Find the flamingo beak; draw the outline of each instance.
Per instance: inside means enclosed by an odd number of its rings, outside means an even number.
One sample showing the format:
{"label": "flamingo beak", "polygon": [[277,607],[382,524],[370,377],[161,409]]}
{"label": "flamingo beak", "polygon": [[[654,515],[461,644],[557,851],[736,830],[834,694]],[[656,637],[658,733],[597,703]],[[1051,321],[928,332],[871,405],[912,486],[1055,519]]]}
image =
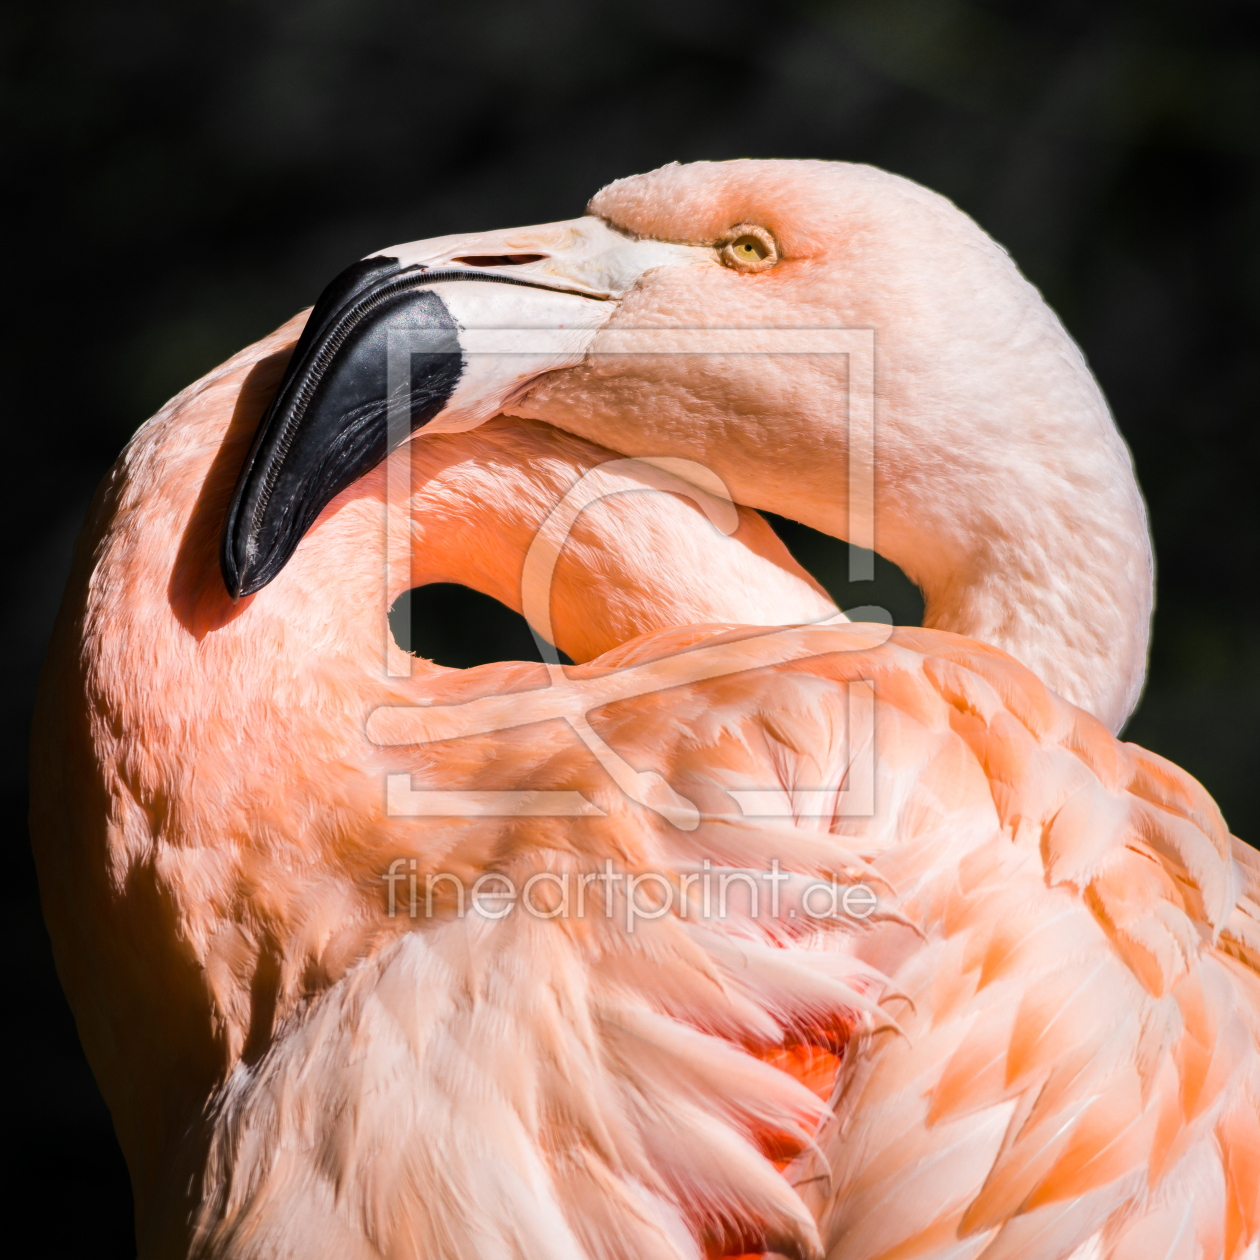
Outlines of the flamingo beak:
{"label": "flamingo beak", "polygon": [[471,428],[498,413],[543,373],[579,364],[623,297],[646,271],[663,266],[712,261],[713,250],[626,237],[589,215],[578,220],[495,233],[439,238],[393,247],[359,261],[338,275],[320,294],[244,464],[225,519],[220,550],[221,574],[233,599],[256,592],[278,575],[324,506],[418,430],[451,432]]}

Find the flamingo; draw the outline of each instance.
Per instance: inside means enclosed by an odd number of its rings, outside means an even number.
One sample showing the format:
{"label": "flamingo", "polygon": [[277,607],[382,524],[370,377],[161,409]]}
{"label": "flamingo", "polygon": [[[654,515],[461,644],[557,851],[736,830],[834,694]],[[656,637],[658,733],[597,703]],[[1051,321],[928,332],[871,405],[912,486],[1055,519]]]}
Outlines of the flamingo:
{"label": "flamingo", "polygon": [[[184,391],[138,432],[96,495],[43,673],[33,740],[33,838],[57,964],[132,1173],[141,1256],[721,1257],[1253,1258],[1260,1254],[1260,865],[1194,779],[1116,735],[1142,687],[1152,599],[1152,554],[1132,464],[1082,356],[1002,251],[942,197],[873,169],[831,162],[677,164],[610,185],[573,222],[413,243],[366,258],[335,280],[315,307]],[[578,665],[507,663],[458,672],[409,659],[387,639],[384,611],[409,583],[461,580],[519,609]],[[921,585],[924,628],[846,622],[751,509],[777,510],[839,537],[860,532]],[[853,355],[781,355],[782,330],[875,329],[873,526],[850,500]],[[717,328],[739,333],[739,352],[661,354],[661,337]],[[716,914],[705,901],[715,877],[738,891]],[[465,891],[492,877],[501,896],[466,906]]]}

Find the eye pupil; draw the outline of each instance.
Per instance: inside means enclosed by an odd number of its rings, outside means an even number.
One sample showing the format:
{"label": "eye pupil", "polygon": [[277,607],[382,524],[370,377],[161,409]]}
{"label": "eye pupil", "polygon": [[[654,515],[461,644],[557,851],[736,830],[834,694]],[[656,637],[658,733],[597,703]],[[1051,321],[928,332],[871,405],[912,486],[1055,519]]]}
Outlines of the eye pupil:
{"label": "eye pupil", "polygon": [[755,270],[761,270],[761,264],[771,265],[777,258],[774,245],[758,232],[746,231],[732,234],[723,248],[724,256],[729,263]]}

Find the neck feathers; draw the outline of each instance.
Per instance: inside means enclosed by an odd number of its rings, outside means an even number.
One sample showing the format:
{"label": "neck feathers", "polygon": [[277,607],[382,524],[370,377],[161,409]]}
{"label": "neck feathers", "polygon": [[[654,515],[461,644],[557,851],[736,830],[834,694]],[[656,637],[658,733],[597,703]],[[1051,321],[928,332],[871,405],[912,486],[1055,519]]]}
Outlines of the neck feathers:
{"label": "neck feathers", "polygon": [[931,504],[892,495],[901,519],[888,531],[897,554],[890,554],[919,584],[926,600],[925,625],[965,634],[1008,651],[1062,696],[1097,716],[1116,734],[1137,704],[1145,677],[1154,597],[1154,564],[1145,506],[1135,478],[1131,457],[1085,364],[1051,313],[1035,298],[1066,353],[1035,353],[1015,360],[1007,374],[994,374],[995,390],[968,414],[959,412],[946,430],[949,440],[926,444],[941,473],[934,483],[940,498]]}

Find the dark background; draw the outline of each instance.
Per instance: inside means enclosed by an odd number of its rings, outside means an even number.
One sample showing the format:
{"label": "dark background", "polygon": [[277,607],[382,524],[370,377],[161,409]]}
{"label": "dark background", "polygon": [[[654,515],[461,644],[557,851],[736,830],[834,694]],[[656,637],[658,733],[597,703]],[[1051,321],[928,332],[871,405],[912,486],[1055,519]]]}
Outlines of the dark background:
{"label": "dark background", "polygon": [[606,180],[673,160],[746,156],[839,158],[872,162],[943,191],[1007,246],[1084,347],[1133,449],[1154,522],[1160,581],[1150,684],[1127,735],[1190,769],[1216,796],[1236,833],[1260,837],[1260,642],[1257,637],[1257,337],[1260,333],[1260,11],[1255,3],[1064,0],[1040,5],[912,0],[773,5],[727,0],[643,0],[621,9],[573,2],[431,5],[389,0],[183,3],[46,0],[3,7],[5,286],[11,323],[3,344],[6,579],[3,795],[16,878],[4,883],[4,954],[15,962],[7,1041],[21,1058],[9,1074],[7,1139],[17,1167],[7,1180],[23,1220],[46,1223],[41,1254],[132,1255],[127,1175],[54,976],[25,833],[25,749],[35,678],[87,497],[133,429],[172,393],[315,298],[323,283],[354,257],[399,240],[572,217]]}

